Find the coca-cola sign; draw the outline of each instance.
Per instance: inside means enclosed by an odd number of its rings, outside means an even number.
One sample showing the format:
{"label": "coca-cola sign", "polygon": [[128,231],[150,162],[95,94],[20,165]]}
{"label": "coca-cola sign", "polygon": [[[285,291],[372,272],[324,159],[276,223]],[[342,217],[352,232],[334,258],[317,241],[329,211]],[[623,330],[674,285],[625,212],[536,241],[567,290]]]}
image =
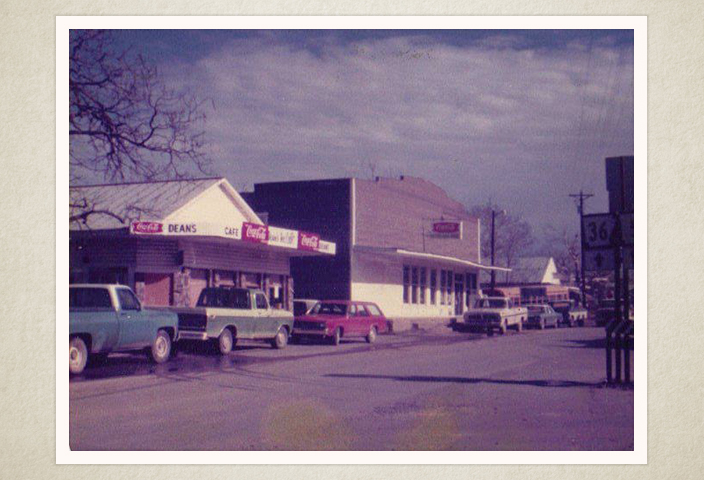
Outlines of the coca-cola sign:
{"label": "coca-cola sign", "polygon": [[163,224],[158,222],[142,221],[137,221],[132,223],[132,232],[140,234],[159,234],[163,233]]}
{"label": "coca-cola sign", "polygon": [[298,248],[303,250],[318,251],[320,242],[320,236],[316,234],[304,232],[299,232],[298,240]]}
{"label": "coca-cola sign", "polygon": [[242,236],[243,240],[259,243],[267,243],[269,238],[268,226],[264,225],[260,225],[247,222],[243,222]]}
{"label": "coca-cola sign", "polygon": [[441,234],[448,234],[459,233],[460,229],[460,222],[453,222],[443,221],[441,222],[437,222],[433,223],[433,232]]}

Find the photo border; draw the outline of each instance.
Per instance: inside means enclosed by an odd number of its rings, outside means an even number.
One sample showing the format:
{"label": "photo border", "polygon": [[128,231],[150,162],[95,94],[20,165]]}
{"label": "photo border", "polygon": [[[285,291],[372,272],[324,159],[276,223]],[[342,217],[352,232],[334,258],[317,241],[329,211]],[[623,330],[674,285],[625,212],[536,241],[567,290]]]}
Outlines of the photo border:
{"label": "photo border", "polygon": [[[414,464],[647,464],[647,149],[647,17],[641,16],[366,16],[242,16],[235,17],[180,16],[56,16],[56,306],[56,464],[234,464],[251,465],[274,464]],[[64,220],[69,214],[69,142],[68,127],[64,120],[68,117],[68,67],[69,29],[122,29],[271,29],[416,29],[420,30],[461,29],[634,29],[634,133],[635,179],[635,235],[639,239],[634,249],[634,262],[638,267],[638,276],[634,275],[635,307],[639,316],[639,333],[634,338],[634,413],[634,451],[564,451],[456,451],[430,452],[426,451],[326,452],[324,458],[316,451],[298,452],[277,451],[276,457],[269,451],[236,451],[204,452],[182,451],[71,451],[69,447],[69,374],[65,367],[63,340],[68,335],[68,295],[69,261],[68,257],[69,241]]]}

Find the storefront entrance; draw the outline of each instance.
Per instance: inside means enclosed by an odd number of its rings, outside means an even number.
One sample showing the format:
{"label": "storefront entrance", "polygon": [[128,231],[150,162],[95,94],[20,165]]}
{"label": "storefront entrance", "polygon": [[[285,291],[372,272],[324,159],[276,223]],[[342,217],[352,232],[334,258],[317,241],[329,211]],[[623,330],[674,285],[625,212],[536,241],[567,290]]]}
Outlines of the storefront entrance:
{"label": "storefront entrance", "polygon": [[462,274],[456,274],[454,282],[454,315],[460,315],[463,313],[464,283],[464,279]]}

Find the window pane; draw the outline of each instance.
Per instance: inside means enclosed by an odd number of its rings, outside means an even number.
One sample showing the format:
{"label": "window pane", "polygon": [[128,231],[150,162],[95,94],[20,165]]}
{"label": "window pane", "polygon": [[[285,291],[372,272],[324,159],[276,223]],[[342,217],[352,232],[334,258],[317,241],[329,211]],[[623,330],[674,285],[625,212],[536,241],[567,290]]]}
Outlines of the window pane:
{"label": "window pane", "polygon": [[369,305],[366,305],[368,311],[374,316],[382,316],[382,314],[378,307],[377,306],[372,304],[367,304]]}
{"label": "window pane", "polygon": [[133,295],[131,291],[122,288],[117,290],[118,297],[122,310],[139,310],[139,303],[135,296]]}

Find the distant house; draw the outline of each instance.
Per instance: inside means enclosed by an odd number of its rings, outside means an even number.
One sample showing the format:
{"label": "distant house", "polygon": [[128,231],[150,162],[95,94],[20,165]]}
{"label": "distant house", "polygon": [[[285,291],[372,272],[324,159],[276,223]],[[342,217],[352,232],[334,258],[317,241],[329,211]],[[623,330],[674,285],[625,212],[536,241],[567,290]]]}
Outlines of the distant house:
{"label": "distant house", "polygon": [[515,264],[511,266],[512,271],[507,273],[508,280],[505,283],[526,285],[525,284],[561,285],[561,281],[557,269],[554,259],[551,257],[526,257],[524,258],[519,258]]}
{"label": "distant house", "polygon": [[[507,280],[497,278],[495,295],[501,295],[509,297],[519,304],[565,301],[570,298],[570,290],[574,288],[562,285],[554,259],[550,257],[525,257],[517,260],[511,267],[511,271],[507,273]],[[482,280],[482,289],[489,289],[488,278]]]}

